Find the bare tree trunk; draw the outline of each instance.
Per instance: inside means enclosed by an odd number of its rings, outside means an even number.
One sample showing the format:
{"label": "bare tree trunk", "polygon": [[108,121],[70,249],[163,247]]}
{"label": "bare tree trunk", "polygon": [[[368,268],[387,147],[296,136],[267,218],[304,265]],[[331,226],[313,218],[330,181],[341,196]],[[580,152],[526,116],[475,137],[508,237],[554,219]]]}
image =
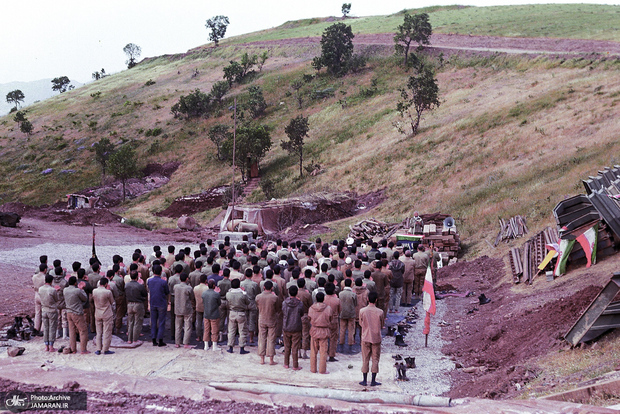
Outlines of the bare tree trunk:
{"label": "bare tree trunk", "polygon": [[126,180],[124,179],[122,180],[123,194],[123,202],[125,201],[126,195]]}
{"label": "bare tree trunk", "polygon": [[299,165],[300,177],[303,177],[303,153],[300,152],[300,161]]}

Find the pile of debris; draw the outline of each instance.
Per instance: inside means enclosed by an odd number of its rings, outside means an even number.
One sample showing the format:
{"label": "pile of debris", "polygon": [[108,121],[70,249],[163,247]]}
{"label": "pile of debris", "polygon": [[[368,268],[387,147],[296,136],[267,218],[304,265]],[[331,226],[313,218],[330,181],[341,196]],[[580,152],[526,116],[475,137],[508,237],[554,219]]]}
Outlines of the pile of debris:
{"label": "pile of debris", "polygon": [[495,247],[502,241],[506,241],[507,244],[511,239],[515,239],[523,236],[528,233],[525,217],[518,215],[508,219],[510,220],[499,219],[500,230],[496,238],[494,245]]}

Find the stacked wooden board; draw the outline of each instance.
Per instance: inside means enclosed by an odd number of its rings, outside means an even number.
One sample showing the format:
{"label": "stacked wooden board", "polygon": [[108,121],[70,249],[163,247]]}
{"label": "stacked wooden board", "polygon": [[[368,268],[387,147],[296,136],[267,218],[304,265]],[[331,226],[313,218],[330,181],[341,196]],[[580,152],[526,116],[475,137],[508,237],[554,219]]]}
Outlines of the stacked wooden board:
{"label": "stacked wooden board", "polygon": [[528,233],[525,217],[518,215],[513,217],[508,220],[501,219],[499,220],[500,230],[497,236],[495,241],[494,246],[496,246],[502,241],[506,241],[507,244],[511,239],[519,238],[523,236]]}

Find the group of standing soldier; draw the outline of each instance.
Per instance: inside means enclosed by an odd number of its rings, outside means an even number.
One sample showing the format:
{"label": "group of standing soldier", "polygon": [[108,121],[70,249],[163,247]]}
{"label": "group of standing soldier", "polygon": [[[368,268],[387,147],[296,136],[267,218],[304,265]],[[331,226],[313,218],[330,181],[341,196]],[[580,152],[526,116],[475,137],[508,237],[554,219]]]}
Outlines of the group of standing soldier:
{"label": "group of standing soldier", "polygon": [[115,255],[107,271],[103,272],[98,258],[91,258],[85,270],[79,262],[74,262],[69,273],[57,259],[50,267],[45,256],[41,256],[39,270],[33,277],[35,292],[35,329],[42,330],[47,351],[53,352],[56,337],[62,335],[70,339],[69,352],[77,352],[77,336],[80,341],[80,353],[87,354],[88,330],[95,334],[96,354],[113,354],[109,349],[113,332],[120,333],[126,315],[128,344],[139,343],[145,314],[150,313],[152,346],[166,346],[164,339],[167,315],[170,311],[170,331],[176,347],[190,348],[191,335],[195,332],[196,340],[204,343],[204,351],[219,351],[218,343],[227,345],[227,352],[232,353],[237,343],[240,355],[249,353],[246,346],[257,346],[261,363],[275,365],[276,344],[284,345],[284,367],[299,371],[299,357],[306,358],[310,350],[310,371],[327,374],[327,361],[334,361],[339,344],[341,353],[352,353],[357,335],[361,345],[363,381],[359,384],[367,385],[367,373],[373,373],[370,385],[376,386],[381,344],[381,332],[387,312],[397,312],[400,306],[411,306],[412,294],[420,297],[425,273],[430,261],[435,260],[421,248],[413,255],[406,248],[403,255],[386,241],[364,245],[339,241],[323,245],[319,238],[314,245],[281,241],[267,245],[260,241],[255,244],[244,243],[234,248],[228,240],[216,247],[210,239],[191,255],[191,248],[176,250],[175,246],[168,246],[166,256],[158,245],[148,259],[137,249],[132,255],[132,262],[126,266],[122,257]]}

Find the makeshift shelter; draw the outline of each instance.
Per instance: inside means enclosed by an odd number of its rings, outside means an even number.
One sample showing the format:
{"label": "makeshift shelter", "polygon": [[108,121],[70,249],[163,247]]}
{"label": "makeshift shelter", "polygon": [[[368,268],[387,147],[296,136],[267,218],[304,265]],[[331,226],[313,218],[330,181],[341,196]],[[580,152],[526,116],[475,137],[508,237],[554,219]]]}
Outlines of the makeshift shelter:
{"label": "makeshift shelter", "polygon": [[90,208],[94,208],[98,201],[99,197],[90,196],[79,194],[67,194],[67,209]]}

